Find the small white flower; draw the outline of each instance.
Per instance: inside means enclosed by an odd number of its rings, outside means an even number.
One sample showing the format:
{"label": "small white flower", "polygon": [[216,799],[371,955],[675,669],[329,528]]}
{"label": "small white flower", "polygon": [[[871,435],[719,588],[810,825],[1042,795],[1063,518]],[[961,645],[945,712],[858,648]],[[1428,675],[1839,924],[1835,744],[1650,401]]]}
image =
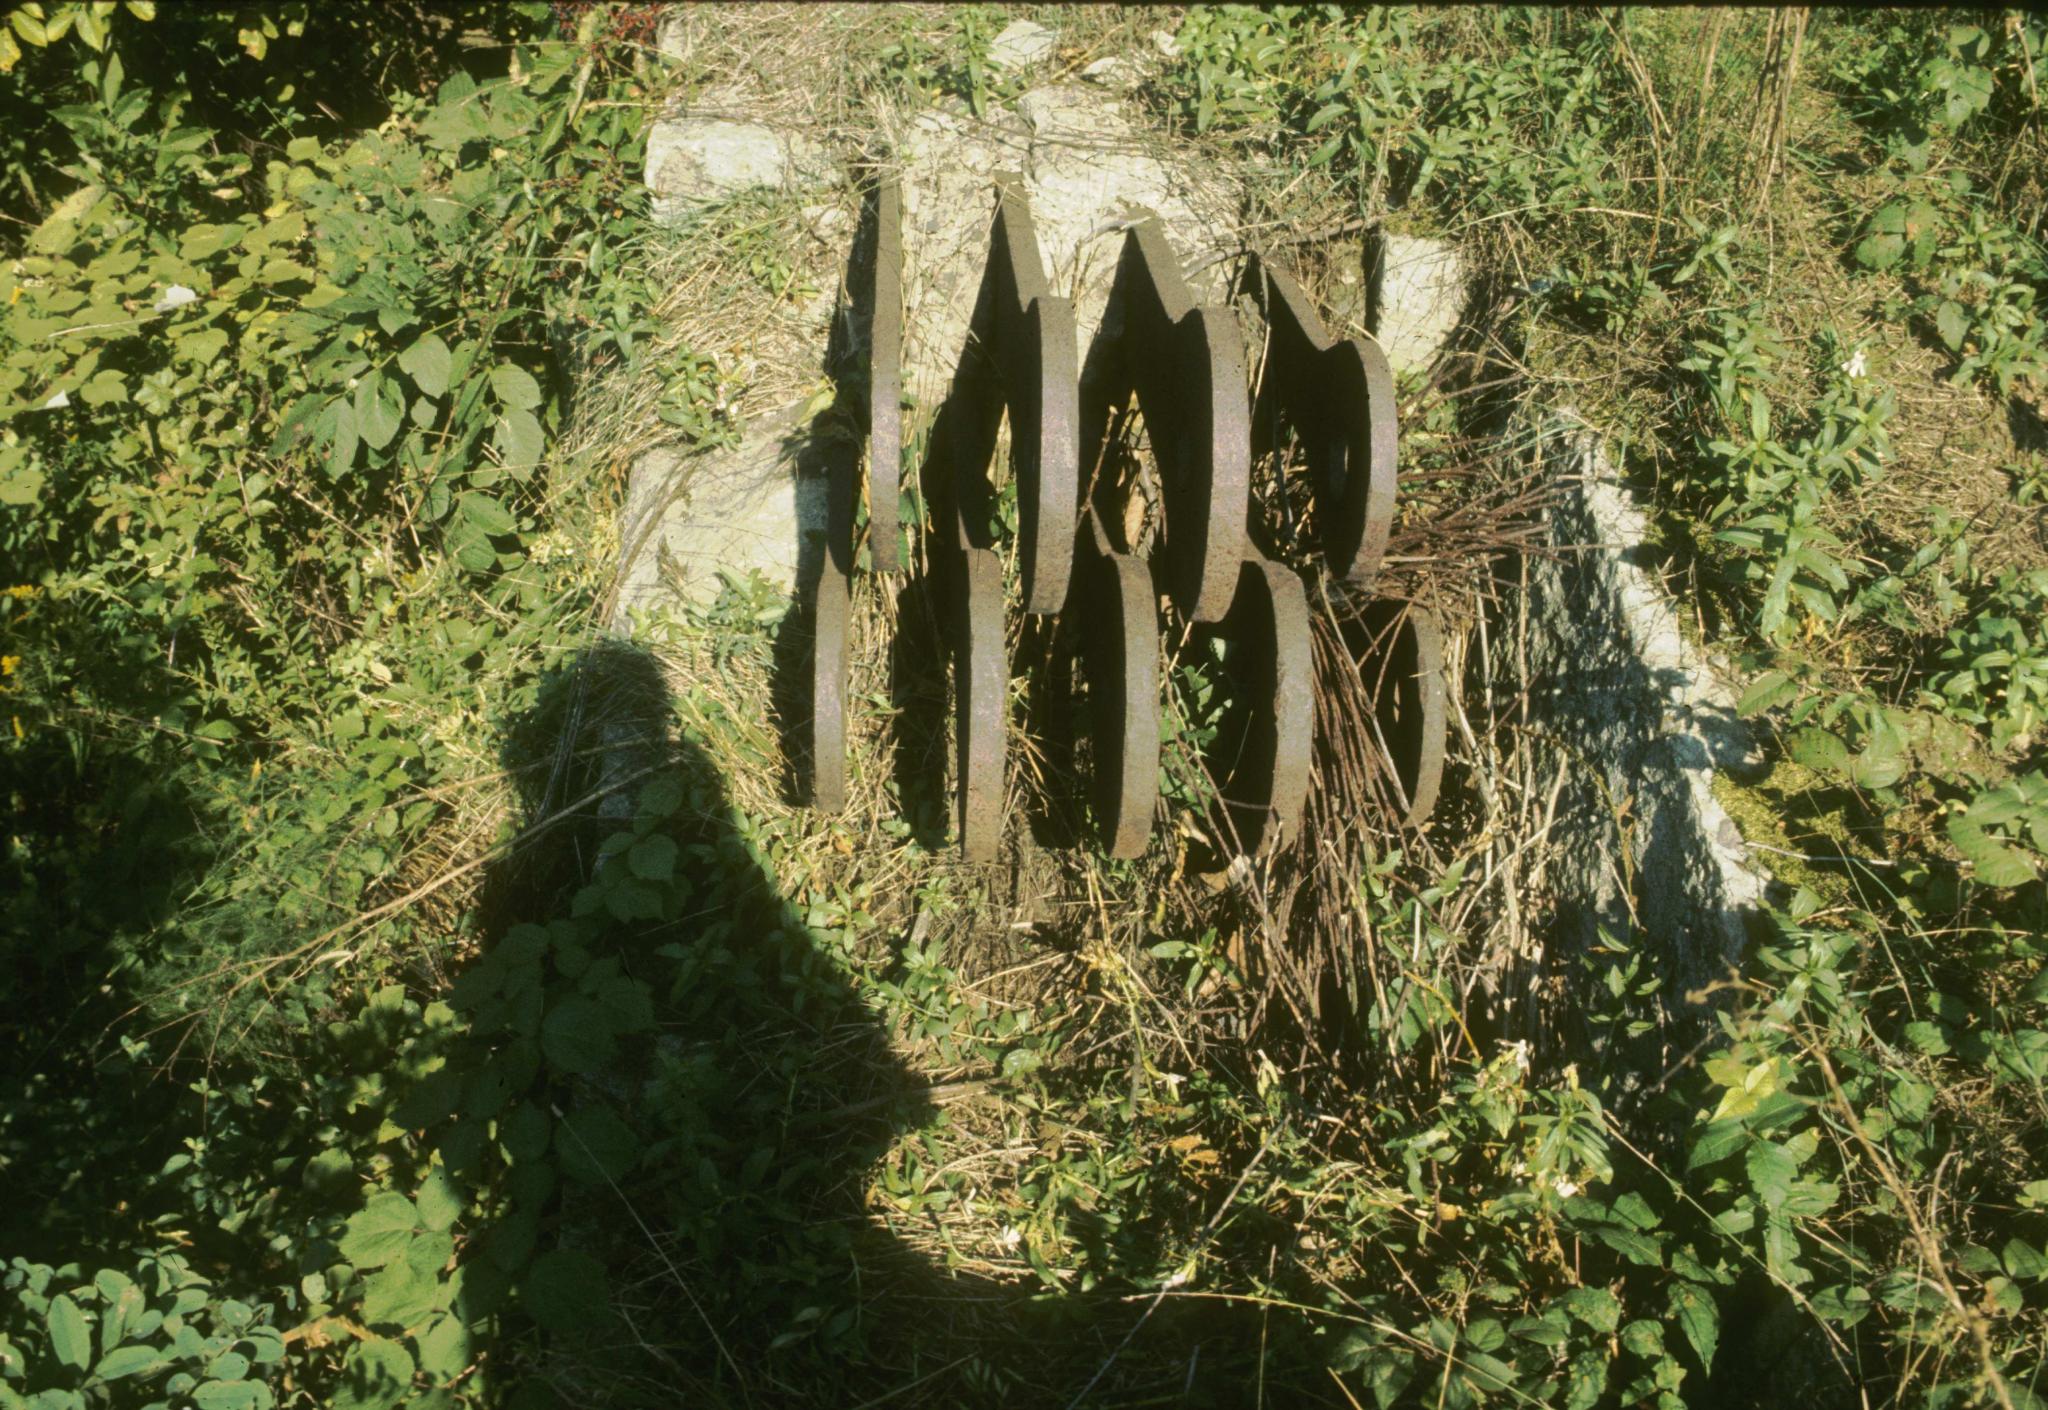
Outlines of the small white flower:
{"label": "small white flower", "polygon": [[1560,1199],[1567,1199],[1579,1192],[1580,1186],[1575,1182],[1568,1180],[1556,1181],[1555,1190]]}
{"label": "small white flower", "polygon": [[1516,1068],[1523,1073],[1529,1072],[1531,1065],[1530,1044],[1525,1038],[1506,1045],[1510,1049]]}
{"label": "small white flower", "polygon": [[153,310],[158,313],[165,313],[197,301],[199,296],[193,289],[173,283],[153,306]]}
{"label": "small white flower", "polygon": [[43,409],[61,409],[70,405],[68,394],[60,390],[49,398],[44,404]]}
{"label": "small white flower", "polygon": [[1865,350],[1859,347],[1852,355],[1848,362],[1842,365],[1841,369],[1844,374],[1852,380],[1866,376],[1867,368]]}
{"label": "small white flower", "polygon": [[1189,1263],[1170,1276],[1165,1283],[1165,1288],[1169,1290],[1176,1289],[1183,1286],[1189,1282],[1193,1274],[1193,1264]]}
{"label": "small white flower", "polygon": [[1012,1226],[1005,1226],[1001,1235],[1001,1243],[1006,1250],[1014,1251],[1020,1246],[1023,1236],[1020,1230]]}

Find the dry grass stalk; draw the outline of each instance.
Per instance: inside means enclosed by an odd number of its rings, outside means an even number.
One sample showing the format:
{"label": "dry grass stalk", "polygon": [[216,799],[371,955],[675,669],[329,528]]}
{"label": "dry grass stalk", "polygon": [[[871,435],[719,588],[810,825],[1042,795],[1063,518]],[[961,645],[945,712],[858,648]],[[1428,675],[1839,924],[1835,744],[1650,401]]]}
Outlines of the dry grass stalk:
{"label": "dry grass stalk", "polygon": [[1765,204],[1782,165],[1789,132],[1790,104],[1798,76],[1802,47],[1810,15],[1808,7],[1791,7],[1772,13],[1766,33],[1765,59],[1758,76],[1751,142],[1757,179],[1757,203]]}

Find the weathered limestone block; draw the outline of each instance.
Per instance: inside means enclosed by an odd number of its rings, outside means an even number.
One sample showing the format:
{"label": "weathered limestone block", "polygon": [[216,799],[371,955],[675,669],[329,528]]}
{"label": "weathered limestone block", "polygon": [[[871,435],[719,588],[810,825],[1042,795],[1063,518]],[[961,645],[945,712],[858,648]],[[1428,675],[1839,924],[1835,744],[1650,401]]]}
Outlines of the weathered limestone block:
{"label": "weathered limestone block", "polygon": [[999,32],[991,42],[986,56],[989,66],[999,69],[1017,70],[1050,57],[1056,47],[1057,35],[1053,30],[1025,19],[1018,19]]}
{"label": "weathered limestone block", "polygon": [[659,220],[678,220],[706,206],[754,189],[797,189],[821,184],[832,179],[831,164],[817,144],[756,122],[712,116],[684,116],[661,119],[654,124],[648,135],[646,183],[654,196],[654,212]]}
{"label": "weathered limestone block", "polygon": [[1666,1025],[1687,1029],[1708,1011],[1689,999],[1738,965],[1746,939],[1745,918],[1762,900],[1766,880],[1751,865],[1741,833],[1711,791],[1716,770],[1751,776],[1762,769],[1761,752],[1735,710],[1736,694],[1707,652],[1683,634],[1673,603],[1638,559],[1648,526],[1591,432],[1570,424],[1549,450],[1564,496],[1553,511],[1551,541],[1559,555],[1531,563],[1528,687],[1534,724],[1552,740],[1564,775],[1546,845],[1544,874],[1553,916],[1551,942],[1569,949],[1594,945],[1603,927],[1620,944],[1639,936],[1655,950],[1645,976],[1662,975]]}
{"label": "weathered limestone block", "polygon": [[1394,373],[1425,369],[1449,341],[1466,310],[1469,280],[1464,261],[1455,245],[1445,241],[1377,232],[1367,240],[1366,264],[1368,275],[1367,325],[1384,349]]}
{"label": "weathered limestone block", "polygon": [[805,407],[793,406],[750,423],[738,446],[688,457],[668,447],[644,453],[633,467],[623,516],[621,584],[615,622],[623,627],[635,610],[653,610],[672,603],[706,604],[716,597],[721,587],[720,571],[740,578],[752,570],[787,591],[796,583],[809,537],[823,534],[827,512],[827,483],[800,418]]}

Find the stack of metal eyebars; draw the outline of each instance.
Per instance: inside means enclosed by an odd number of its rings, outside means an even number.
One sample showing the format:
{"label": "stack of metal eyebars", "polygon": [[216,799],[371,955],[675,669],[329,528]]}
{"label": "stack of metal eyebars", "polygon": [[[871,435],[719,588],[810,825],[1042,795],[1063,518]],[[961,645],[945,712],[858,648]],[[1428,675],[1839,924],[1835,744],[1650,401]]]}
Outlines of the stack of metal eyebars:
{"label": "stack of metal eyebars", "polygon": [[[1299,829],[1312,777],[1315,696],[1309,598],[1301,572],[1261,551],[1248,529],[1253,467],[1290,427],[1309,474],[1323,600],[1339,604],[1352,666],[1367,684],[1401,823],[1417,825],[1434,806],[1444,762],[1445,716],[1440,632],[1425,608],[1371,594],[1395,514],[1397,438],[1392,375],[1376,342],[1331,336],[1291,276],[1250,255],[1237,290],[1261,304],[1268,336],[1254,405],[1239,325],[1231,310],[1196,302],[1155,216],[1129,226],[1102,325],[1081,375],[1072,301],[1050,292],[1021,180],[998,175],[990,251],[957,372],[930,428],[920,478],[924,566],[951,666],[957,837],[966,859],[993,859],[1004,828],[1010,665],[1003,558],[997,546],[991,465],[1006,414],[1015,487],[1021,611],[1056,621],[1068,661],[1088,685],[1092,801],[1102,847],[1116,858],[1142,855],[1150,841],[1160,787],[1161,594],[1185,620],[1222,635],[1249,686],[1249,720],[1215,773],[1231,844],[1248,854]],[[899,515],[903,322],[900,189],[886,180],[870,193],[866,536],[872,572],[901,573],[907,566]],[[853,482],[833,486],[834,519],[809,612],[815,627],[809,779],[813,806],[835,812],[845,805],[849,579],[857,560]],[[1103,471],[1135,400],[1149,441],[1157,523],[1131,543],[1138,481]]]}

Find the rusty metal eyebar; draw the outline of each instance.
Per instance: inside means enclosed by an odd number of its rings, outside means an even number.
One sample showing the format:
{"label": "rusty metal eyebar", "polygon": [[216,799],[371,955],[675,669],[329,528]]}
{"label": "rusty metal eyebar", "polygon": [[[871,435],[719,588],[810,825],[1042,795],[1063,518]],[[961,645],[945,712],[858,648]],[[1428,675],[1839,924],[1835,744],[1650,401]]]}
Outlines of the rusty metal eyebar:
{"label": "rusty metal eyebar", "polygon": [[[1249,853],[1300,829],[1315,760],[1315,674],[1308,593],[1302,574],[1267,551],[1250,520],[1254,464],[1295,442],[1306,465],[1325,599],[1341,610],[1344,648],[1363,685],[1405,825],[1419,825],[1434,805],[1444,764],[1445,698],[1440,630],[1421,605],[1370,595],[1396,512],[1398,434],[1392,376],[1375,342],[1330,335],[1294,279],[1252,255],[1237,289],[1263,309],[1267,340],[1255,402],[1235,313],[1196,300],[1153,215],[1129,227],[1101,327],[1081,365],[1071,301],[1050,291],[1021,178],[998,175],[989,255],[955,376],[931,426],[919,479],[927,516],[919,535],[951,665],[957,837],[967,859],[993,859],[1004,827],[1010,662],[994,456],[1008,421],[1022,611],[1056,626],[1050,637],[1089,686],[1093,765],[1090,793],[1103,848],[1121,858],[1147,849],[1160,792],[1161,596],[1236,669],[1247,717],[1228,756],[1208,759],[1233,843]],[[901,193],[887,180],[873,194],[865,499],[870,567],[901,572]],[[844,806],[848,585],[859,545],[850,513],[816,586],[811,800],[827,812]],[[1125,473],[1134,408],[1150,442],[1149,477]],[[1146,533],[1144,509],[1155,497],[1159,513]]]}

